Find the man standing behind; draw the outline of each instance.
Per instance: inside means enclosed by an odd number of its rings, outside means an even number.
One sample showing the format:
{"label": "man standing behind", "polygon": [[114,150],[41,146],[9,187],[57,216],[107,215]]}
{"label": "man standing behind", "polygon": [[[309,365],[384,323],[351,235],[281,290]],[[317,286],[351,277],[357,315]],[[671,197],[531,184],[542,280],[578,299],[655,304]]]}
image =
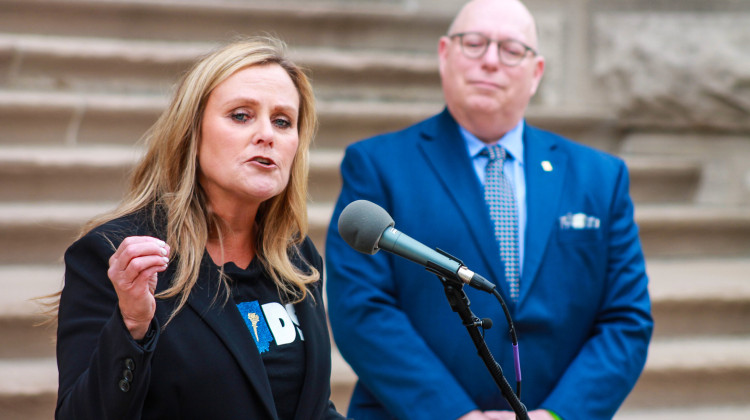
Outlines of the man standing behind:
{"label": "man standing behind", "polygon": [[[634,219],[627,170],[622,160],[525,124],[524,113],[541,80],[545,63],[538,50],[534,18],[518,0],[474,0],[465,5],[439,43],[440,73],[447,107],[443,112],[402,131],[379,136],[349,146],[341,166],[343,186],[327,236],[328,301],[331,324],[338,347],[359,377],[351,402],[349,416],[358,419],[511,419],[515,417],[480,358],[458,316],[451,311],[439,281],[421,266],[390,254],[363,255],[350,248],[337,233],[337,220],[343,208],[353,200],[364,199],[381,205],[394,219],[398,229],[428,246],[440,248],[463,260],[466,266],[494,282],[508,305],[519,335],[523,381],[522,399],[532,419],[610,419],[634,385],[643,368],[653,325],[643,256]],[[486,331],[485,340],[509,380],[513,384],[513,352],[501,308],[491,295],[465,288],[475,314],[495,320],[495,328]]]}

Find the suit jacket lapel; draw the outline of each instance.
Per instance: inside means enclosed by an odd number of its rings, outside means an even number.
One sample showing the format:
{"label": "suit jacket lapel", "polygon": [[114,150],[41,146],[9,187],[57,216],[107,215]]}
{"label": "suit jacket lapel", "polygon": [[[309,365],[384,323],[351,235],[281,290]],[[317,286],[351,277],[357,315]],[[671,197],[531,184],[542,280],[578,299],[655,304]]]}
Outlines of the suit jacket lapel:
{"label": "suit jacket lapel", "polygon": [[214,298],[219,282],[218,273],[211,268],[214,264],[207,263],[205,255],[198,282],[188,298],[188,306],[198,314],[217,335],[237,361],[246,377],[258,393],[268,413],[268,418],[278,419],[272,393],[263,362],[253,339],[235,307],[231,301],[222,306],[221,298],[215,303]]}
{"label": "suit jacket lapel", "polygon": [[474,172],[472,163],[467,153],[464,141],[458,129],[458,125],[446,109],[442,113],[431,120],[432,124],[426,125],[422,133],[426,141],[420,142],[420,147],[439,180],[462,213],[466,224],[469,228],[469,232],[481,251],[482,257],[490,271],[488,275],[495,280],[495,284],[507,295],[509,291],[505,280],[504,269],[499,257],[499,246],[494,237],[492,223],[484,200],[482,187]]}
{"label": "suit jacket lapel", "polygon": [[561,198],[568,157],[557,150],[557,146],[554,137],[530,126],[526,125],[524,129],[525,168],[527,196],[527,221],[526,225],[524,266],[521,280],[519,302],[522,300],[534,281],[545,251],[551,231],[555,227],[558,204]]}
{"label": "suit jacket lapel", "polygon": [[322,305],[322,295],[314,294],[294,306],[305,341],[305,377],[295,416],[299,420],[313,418],[316,403],[322,387],[329,386],[330,376],[330,369],[324,368],[330,365],[330,346],[328,353],[322,350],[331,343],[322,342],[321,338],[328,335],[319,333],[327,328],[324,316],[315,316],[316,305]]}

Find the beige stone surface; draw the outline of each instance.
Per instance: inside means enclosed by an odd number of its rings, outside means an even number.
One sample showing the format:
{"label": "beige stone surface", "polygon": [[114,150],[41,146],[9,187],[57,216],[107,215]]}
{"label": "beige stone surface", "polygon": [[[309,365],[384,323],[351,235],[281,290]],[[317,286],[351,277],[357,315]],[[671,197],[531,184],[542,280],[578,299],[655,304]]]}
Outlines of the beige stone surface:
{"label": "beige stone surface", "polygon": [[686,127],[696,129],[718,129],[732,131],[750,131],[750,49],[746,47],[750,42],[750,13],[704,12],[657,12],[647,11],[601,13],[594,17],[595,35],[591,38],[596,51],[594,71],[602,86],[601,93],[607,97],[618,113],[634,124],[652,127]]}

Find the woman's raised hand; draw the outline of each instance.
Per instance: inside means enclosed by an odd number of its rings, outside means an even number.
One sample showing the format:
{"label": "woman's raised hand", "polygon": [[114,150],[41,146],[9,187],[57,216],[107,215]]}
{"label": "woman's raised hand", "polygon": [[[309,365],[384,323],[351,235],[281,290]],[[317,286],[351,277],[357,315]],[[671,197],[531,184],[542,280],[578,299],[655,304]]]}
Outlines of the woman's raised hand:
{"label": "woman's raised hand", "polygon": [[157,273],[165,271],[169,263],[170,247],[163,241],[157,238],[144,236],[134,236],[125,238],[109,261],[108,276],[113,285],[118,297],[120,311],[126,326],[135,340],[143,339],[155,314],[156,301],[154,295],[157,283]]}

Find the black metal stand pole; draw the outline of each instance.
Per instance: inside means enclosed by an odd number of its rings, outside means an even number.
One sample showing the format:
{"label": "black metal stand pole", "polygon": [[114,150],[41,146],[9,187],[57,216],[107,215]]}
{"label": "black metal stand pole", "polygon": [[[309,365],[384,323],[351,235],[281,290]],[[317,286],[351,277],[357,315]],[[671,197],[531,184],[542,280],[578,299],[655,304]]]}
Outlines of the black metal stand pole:
{"label": "black metal stand pole", "polygon": [[464,291],[462,283],[449,281],[440,275],[437,275],[444,287],[446,296],[453,311],[458,313],[464,325],[467,329],[477,349],[479,354],[502,393],[505,399],[511,406],[516,415],[516,418],[520,420],[529,420],[527,410],[505,378],[501,367],[495,360],[488,347],[479,329],[484,323],[471,312],[469,300]]}

